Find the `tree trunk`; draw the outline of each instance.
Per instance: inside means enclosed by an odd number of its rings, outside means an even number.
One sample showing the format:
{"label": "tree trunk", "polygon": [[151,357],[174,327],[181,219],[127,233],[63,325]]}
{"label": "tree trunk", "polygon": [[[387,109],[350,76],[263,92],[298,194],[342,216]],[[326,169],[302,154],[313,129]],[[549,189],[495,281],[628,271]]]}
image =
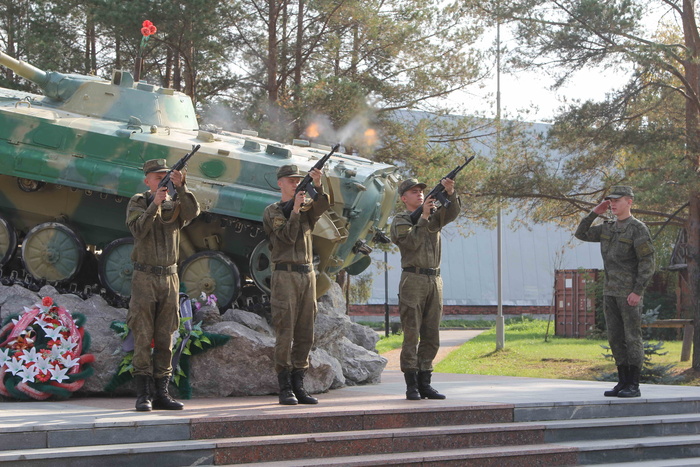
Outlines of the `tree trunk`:
{"label": "tree trunk", "polygon": [[173,63],[173,88],[178,91],[182,91],[181,59],[180,53],[179,49],[174,52]]}
{"label": "tree trunk", "polygon": [[163,80],[163,86],[167,88],[172,88],[172,80],[174,64],[173,53],[169,47],[166,52],[166,56],[165,73]]}
{"label": "tree trunk", "polygon": [[688,224],[687,226],[688,238],[688,255],[687,259],[688,269],[688,278],[692,301],[693,321],[695,330],[694,335],[692,363],[693,369],[700,370],[700,302],[699,298],[700,294],[700,284],[699,280],[700,276],[700,193],[693,193],[690,200]]}
{"label": "tree trunk", "polygon": [[[302,83],[303,35],[304,0],[298,0],[297,24],[296,37],[294,55],[295,55],[293,77],[293,93],[294,104],[296,109],[301,109],[302,104],[301,87]],[[297,137],[301,136],[303,132],[303,123],[301,118],[296,118],[294,124],[293,135]]]}
{"label": "tree trunk", "polygon": [[[687,55],[683,63],[686,81],[687,95],[685,111],[686,125],[686,156],[691,162],[693,170],[698,173],[700,166],[700,129],[698,125],[700,113],[700,66],[698,62],[700,42],[694,10],[694,0],[683,0],[683,10],[682,17],[684,36],[684,42],[687,49]],[[695,331],[692,367],[700,371],[700,285],[699,281],[700,275],[700,193],[694,192],[691,196],[689,207],[688,226],[688,255],[687,259],[689,283],[693,302],[693,315]]]}
{"label": "tree trunk", "polygon": [[268,100],[270,104],[276,104],[278,100],[278,92],[277,81],[278,65],[277,56],[278,52],[277,29],[277,23],[279,14],[279,10],[277,0],[269,0],[268,35],[268,47],[267,70],[267,82]]}
{"label": "tree trunk", "polygon": [[122,69],[121,60],[121,42],[118,36],[116,37],[115,38],[115,70],[120,70]]}

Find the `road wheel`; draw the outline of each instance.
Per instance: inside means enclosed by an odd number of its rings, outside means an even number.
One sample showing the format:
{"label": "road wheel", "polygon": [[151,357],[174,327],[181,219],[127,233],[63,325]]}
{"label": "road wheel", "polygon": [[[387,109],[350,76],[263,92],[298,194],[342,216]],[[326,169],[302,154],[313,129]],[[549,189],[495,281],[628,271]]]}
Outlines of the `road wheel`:
{"label": "road wheel", "polygon": [[269,240],[265,239],[260,242],[253,250],[250,256],[249,263],[249,271],[257,287],[269,296],[270,295],[271,283],[272,269],[271,254],[269,246]]}
{"label": "road wheel", "polygon": [[180,267],[179,278],[190,298],[198,298],[203,291],[207,296],[213,294],[217,297],[217,304],[220,310],[225,311],[239,296],[241,289],[240,273],[235,263],[222,253],[217,251],[207,250],[196,253],[185,260]]}
{"label": "road wheel", "polygon": [[21,251],[21,257],[25,270],[36,280],[44,279],[48,281],[66,281],[72,279],[80,269],[86,252],[86,246],[82,239],[76,232],[66,225],[55,222],[48,222],[37,225],[28,232],[23,241]]}
{"label": "road wheel", "polygon": [[103,250],[100,256],[98,264],[98,276],[101,284],[109,291],[121,297],[129,297],[131,294],[131,284],[133,269],[133,263],[131,259],[131,255],[134,245],[134,241],[133,237],[123,237],[115,240],[109,243]]}
{"label": "road wheel", "polygon": [[17,247],[17,238],[16,233],[13,227],[7,219],[0,215],[0,267],[4,266],[12,257]]}

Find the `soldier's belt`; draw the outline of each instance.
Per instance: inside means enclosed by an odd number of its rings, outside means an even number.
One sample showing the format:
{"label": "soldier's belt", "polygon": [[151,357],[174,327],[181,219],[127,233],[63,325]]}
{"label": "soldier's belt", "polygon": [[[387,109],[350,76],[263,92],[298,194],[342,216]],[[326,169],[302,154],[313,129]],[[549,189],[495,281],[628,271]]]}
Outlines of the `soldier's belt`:
{"label": "soldier's belt", "polygon": [[308,264],[284,263],[277,263],[273,266],[275,271],[290,271],[302,273],[310,273],[312,270],[312,266]]}
{"label": "soldier's belt", "polygon": [[405,272],[415,273],[432,276],[439,276],[440,274],[440,268],[424,268],[408,267],[401,269]]}
{"label": "soldier's belt", "polygon": [[167,266],[153,266],[135,262],[133,264],[134,271],[135,270],[152,274],[159,276],[164,275],[171,275],[177,273],[177,265],[175,264]]}

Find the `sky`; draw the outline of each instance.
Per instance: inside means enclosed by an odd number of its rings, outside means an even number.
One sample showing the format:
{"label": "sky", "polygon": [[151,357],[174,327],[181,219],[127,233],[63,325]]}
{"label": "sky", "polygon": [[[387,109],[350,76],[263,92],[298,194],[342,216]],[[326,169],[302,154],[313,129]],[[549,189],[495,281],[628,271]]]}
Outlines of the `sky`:
{"label": "sky", "polygon": [[[628,82],[630,74],[621,70],[583,69],[576,72],[566,84],[555,91],[550,89],[556,80],[543,72],[522,71],[512,72],[502,72],[500,81],[501,101],[501,114],[503,118],[518,119],[531,122],[551,122],[558,113],[560,108],[577,100],[586,100],[603,101],[608,93],[621,88]],[[493,71],[490,77],[482,81],[479,86],[474,86],[463,92],[457,92],[450,99],[464,105],[464,113],[469,114],[478,113],[491,118],[495,117],[497,81]]]}
{"label": "sky", "polygon": [[[603,101],[607,93],[620,88],[628,81],[628,75],[624,73],[607,72],[599,70],[581,70],[576,73],[572,80],[563,87],[553,92],[550,88],[554,81],[540,74],[519,72],[515,74],[501,74],[501,101],[502,117],[507,118],[514,118],[522,115],[528,115],[522,119],[533,122],[544,122],[551,121],[561,107],[578,99],[582,101],[588,100]],[[495,114],[495,104],[484,104]],[[492,87],[496,90],[496,82],[495,77],[492,81]],[[522,112],[527,109],[531,111],[526,114]]]}
{"label": "sky", "polygon": [[[503,118],[516,118],[532,122],[551,122],[560,107],[577,99],[582,100],[603,101],[609,92],[622,88],[629,81],[630,71],[594,68],[578,70],[567,84],[556,91],[550,89],[555,80],[543,72],[502,72],[501,77],[501,110]],[[482,113],[486,116],[494,117],[496,112],[495,94],[497,87],[495,73],[495,64],[493,64],[490,79],[484,80],[483,87],[475,87],[454,97],[468,108]],[[669,21],[673,19],[668,6],[661,5],[649,6],[643,21],[645,35],[657,30],[663,21]],[[501,44],[504,49],[517,50],[517,43],[507,28],[501,28]],[[490,48],[495,42],[496,34],[495,29],[490,33],[486,33],[482,38],[481,47]]]}

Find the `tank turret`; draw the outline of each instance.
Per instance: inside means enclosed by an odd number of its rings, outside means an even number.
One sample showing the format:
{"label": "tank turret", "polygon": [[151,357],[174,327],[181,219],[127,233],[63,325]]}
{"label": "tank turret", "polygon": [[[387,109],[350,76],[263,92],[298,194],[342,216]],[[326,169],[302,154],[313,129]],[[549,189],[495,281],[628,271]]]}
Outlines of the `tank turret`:
{"label": "tank turret", "polygon": [[24,62],[17,60],[0,51],[0,63],[38,86],[45,97],[44,105],[93,118],[100,118],[124,122],[137,121],[143,125],[153,125],[173,128],[194,130],[198,128],[195,111],[191,99],[183,93],[142,82],[135,82],[132,73],[125,71],[113,71],[111,82],[92,76],[46,72]]}
{"label": "tank turret", "polygon": [[[222,310],[237,299],[242,307],[265,299],[271,274],[268,243],[262,228],[263,208],[281,198],[275,176],[279,166],[292,163],[307,171],[331,148],[300,140],[286,144],[258,137],[255,131],[236,133],[198,126],[191,99],[180,92],[134,80],[130,73],[116,70],[109,81],[90,76],[46,72],[0,53],[0,63],[40,87],[42,96],[0,88],[0,216],[0,265],[5,281],[19,280],[54,283],[57,287],[78,288],[95,283],[95,275],[109,296],[123,298],[130,296],[132,267],[129,255],[134,242],[125,224],[127,202],[134,193],[146,191],[141,168],[146,159],[165,158],[172,165],[197,144],[200,148],[187,165],[187,183],[200,203],[202,214],[182,231],[179,266],[181,284],[190,296],[215,294]],[[357,275],[369,265],[369,250],[380,237],[397,199],[396,167],[343,153],[342,149],[326,163],[324,185],[332,198],[332,206],[316,224],[313,235],[318,295],[328,289],[332,275],[343,269]]]}

